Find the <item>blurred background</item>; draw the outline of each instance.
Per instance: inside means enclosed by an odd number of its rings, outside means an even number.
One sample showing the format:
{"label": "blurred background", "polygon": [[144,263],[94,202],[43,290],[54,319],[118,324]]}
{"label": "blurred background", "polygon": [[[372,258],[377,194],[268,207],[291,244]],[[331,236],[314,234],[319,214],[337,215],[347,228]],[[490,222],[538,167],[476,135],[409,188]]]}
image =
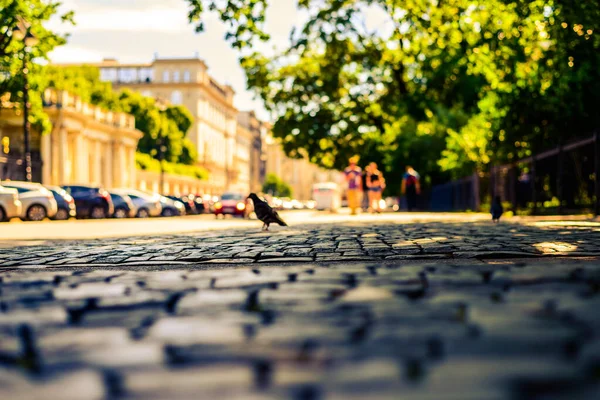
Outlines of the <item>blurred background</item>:
{"label": "blurred background", "polygon": [[[393,1],[279,1],[135,0],[125,2],[90,0],[0,0],[0,220],[25,220],[171,217],[198,214],[252,218],[252,206],[245,198],[251,192],[261,193],[274,207],[284,210],[339,210],[347,205],[345,170],[349,158],[358,154],[360,168],[376,161],[386,183],[380,205],[383,211],[403,211],[407,205],[401,189],[407,165],[418,170],[421,185],[417,209],[436,211],[488,211],[491,197],[500,196],[506,209],[518,214],[600,213],[599,75],[600,8],[596,2],[514,1],[419,0],[403,4]],[[364,211],[370,208],[365,194],[360,202]],[[361,189],[366,192],[366,174]]]}

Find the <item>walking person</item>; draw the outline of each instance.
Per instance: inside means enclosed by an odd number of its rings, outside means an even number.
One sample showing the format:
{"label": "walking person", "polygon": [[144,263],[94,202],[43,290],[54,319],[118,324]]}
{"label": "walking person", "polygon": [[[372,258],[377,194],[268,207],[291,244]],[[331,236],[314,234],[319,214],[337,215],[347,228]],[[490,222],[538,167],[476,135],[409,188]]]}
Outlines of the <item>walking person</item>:
{"label": "walking person", "polygon": [[369,205],[369,211],[379,213],[381,212],[381,207],[380,202],[382,198],[382,193],[385,188],[385,180],[382,173],[378,170],[378,166],[375,162],[371,162],[367,168],[366,181],[368,193]]}
{"label": "walking person", "polygon": [[345,177],[347,184],[347,194],[348,206],[350,209],[352,215],[356,215],[361,202],[360,196],[362,192],[362,169],[357,164],[359,160],[359,156],[354,156],[349,159],[349,166],[344,171]]}
{"label": "walking person", "polygon": [[406,167],[406,172],[403,177],[401,190],[403,195],[406,195],[407,205],[408,211],[416,210],[417,204],[417,198],[421,191],[420,184],[420,177],[417,171],[414,170],[411,165]]}

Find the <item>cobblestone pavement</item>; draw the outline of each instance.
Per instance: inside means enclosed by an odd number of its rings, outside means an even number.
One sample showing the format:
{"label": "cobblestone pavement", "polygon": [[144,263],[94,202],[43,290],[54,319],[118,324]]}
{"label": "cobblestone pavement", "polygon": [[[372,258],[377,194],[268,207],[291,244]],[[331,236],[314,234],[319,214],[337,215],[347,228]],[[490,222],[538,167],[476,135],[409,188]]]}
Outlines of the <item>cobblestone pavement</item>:
{"label": "cobblestone pavement", "polygon": [[484,222],[460,223],[431,222],[398,224],[383,223],[293,227],[267,234],[245,230],[164,237],[53,243],[0,249],[0,398],[12,399],[420,399],[588,399],[600,397],[600,224],[583,222],[492,225]]}

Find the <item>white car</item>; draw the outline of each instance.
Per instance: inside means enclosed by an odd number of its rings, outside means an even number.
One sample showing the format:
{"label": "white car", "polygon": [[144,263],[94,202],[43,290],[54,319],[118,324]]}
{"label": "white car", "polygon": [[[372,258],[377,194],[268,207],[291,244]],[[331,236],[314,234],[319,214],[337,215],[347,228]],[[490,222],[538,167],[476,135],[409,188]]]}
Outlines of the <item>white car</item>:
{"label": "white car", "polygon": [[18,197],[18,191],[15,189],[6,188],[0,185],[0,222],[9,220],[12,218],[20,218],[22,211],[22,204]]}
{"label": "white car", "polygon": [[155,217],[161,216],[162,211],[161,196],[157,194],[153,194],[133,189],[115,189],[110,191],[122,195],[130,196],[129,197],[137,209],[136,217],[140,218]]}
{"label": "white car", "polygon": [[13,181],[5,181],[0,184],[7,188],[17,189],[18,197],[22,204],[21,219],[31,221],[41,221],[47,218],[53,218],[57,213],[58,209],[56,201],[51,191],[50,191],[38,183],[21,182]]}

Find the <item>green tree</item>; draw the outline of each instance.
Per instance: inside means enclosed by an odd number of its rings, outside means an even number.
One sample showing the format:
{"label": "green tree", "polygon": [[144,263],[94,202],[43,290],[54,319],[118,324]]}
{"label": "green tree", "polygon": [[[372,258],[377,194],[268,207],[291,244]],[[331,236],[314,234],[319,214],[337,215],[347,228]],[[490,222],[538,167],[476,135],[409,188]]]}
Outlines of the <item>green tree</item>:
{"label": "green tree", "polygon": [[[272,133],[281,139],[285,150],[292,157],[305,150],[312,162],[331,168],[342,168],[351,154],[360,153],[365,161],[378,161],[387,172],[389,188],[398,187],[403,165],[410,164],[419,168],[425,181],[432,183],[487,167],[489,163],[513,160],[578,135],[585,135],[598,126],[600,117],[595,108],[600,99],[600,68],[599,3],[549,0],[488,0],[484,1],[452,0],[301,0],[297,4],[310,16],[305,24],[291,33],[291,46],[271,58],[251,51],[257,41],[268,39],[263,30],[266,1],[239,1],[187,0],[190,5],[190,20],[200,28],[204,11],[215,11],[228,27],[227,38],[240,52],[240,62],[246,71],[249,87],[259,95],[276,118]],[[387,15],[386,29],[368,30],[365,23],[367,9],[377,9]]]}
{"label": "green tree", "polygon": [[[9,99],[17,109],[23,106],[23,72],[24,58],[26,58],[29,69],[28,80],[30,88],[30,121],[36,128],[45,133],[49,131],[51,127],[48,117],[42,110],[41,95],[40,89],[43,85],[44,78],[40,73],[41,67],[38,62],[32,61],[47,59],[50,51],[66,42],[66,35],[60,35],[44,27],[45,22],[58,13],[59,1],[29,0],[0,0],[0,95],[9,95]],[[24,42],[14,37],[14,32],[19,26],[26,28],[38,39],[38,43],[30,48],[25,46]],[[59,16],[63,22],[73,23],[73,13],[69,12]]]}
{"label": "green tree", "polygon": [[276,197],[292,197],[292,187],[282,180],[275,174],[267,174],[264,181],[262,191]]}
{"label": "green tree", "polygon": [[99,68],[92,66],[57,66],[49,65],[42,69],[42,74],[45,80],[44,86],[67,91],[78,95],[83,102],[93,104],[112,111],[123,111],[117,92],[113,92],[112,83],[101,81]]}
{"label": "green tree", "polygon": [[178,130],[184,133],[184,137],[187,134],[192,125],[194,120],[192,114],[184,107],[179,105],[177,106],[170,106],[165,109],[165,113],[168,118],[174,121],[177,125]]}

